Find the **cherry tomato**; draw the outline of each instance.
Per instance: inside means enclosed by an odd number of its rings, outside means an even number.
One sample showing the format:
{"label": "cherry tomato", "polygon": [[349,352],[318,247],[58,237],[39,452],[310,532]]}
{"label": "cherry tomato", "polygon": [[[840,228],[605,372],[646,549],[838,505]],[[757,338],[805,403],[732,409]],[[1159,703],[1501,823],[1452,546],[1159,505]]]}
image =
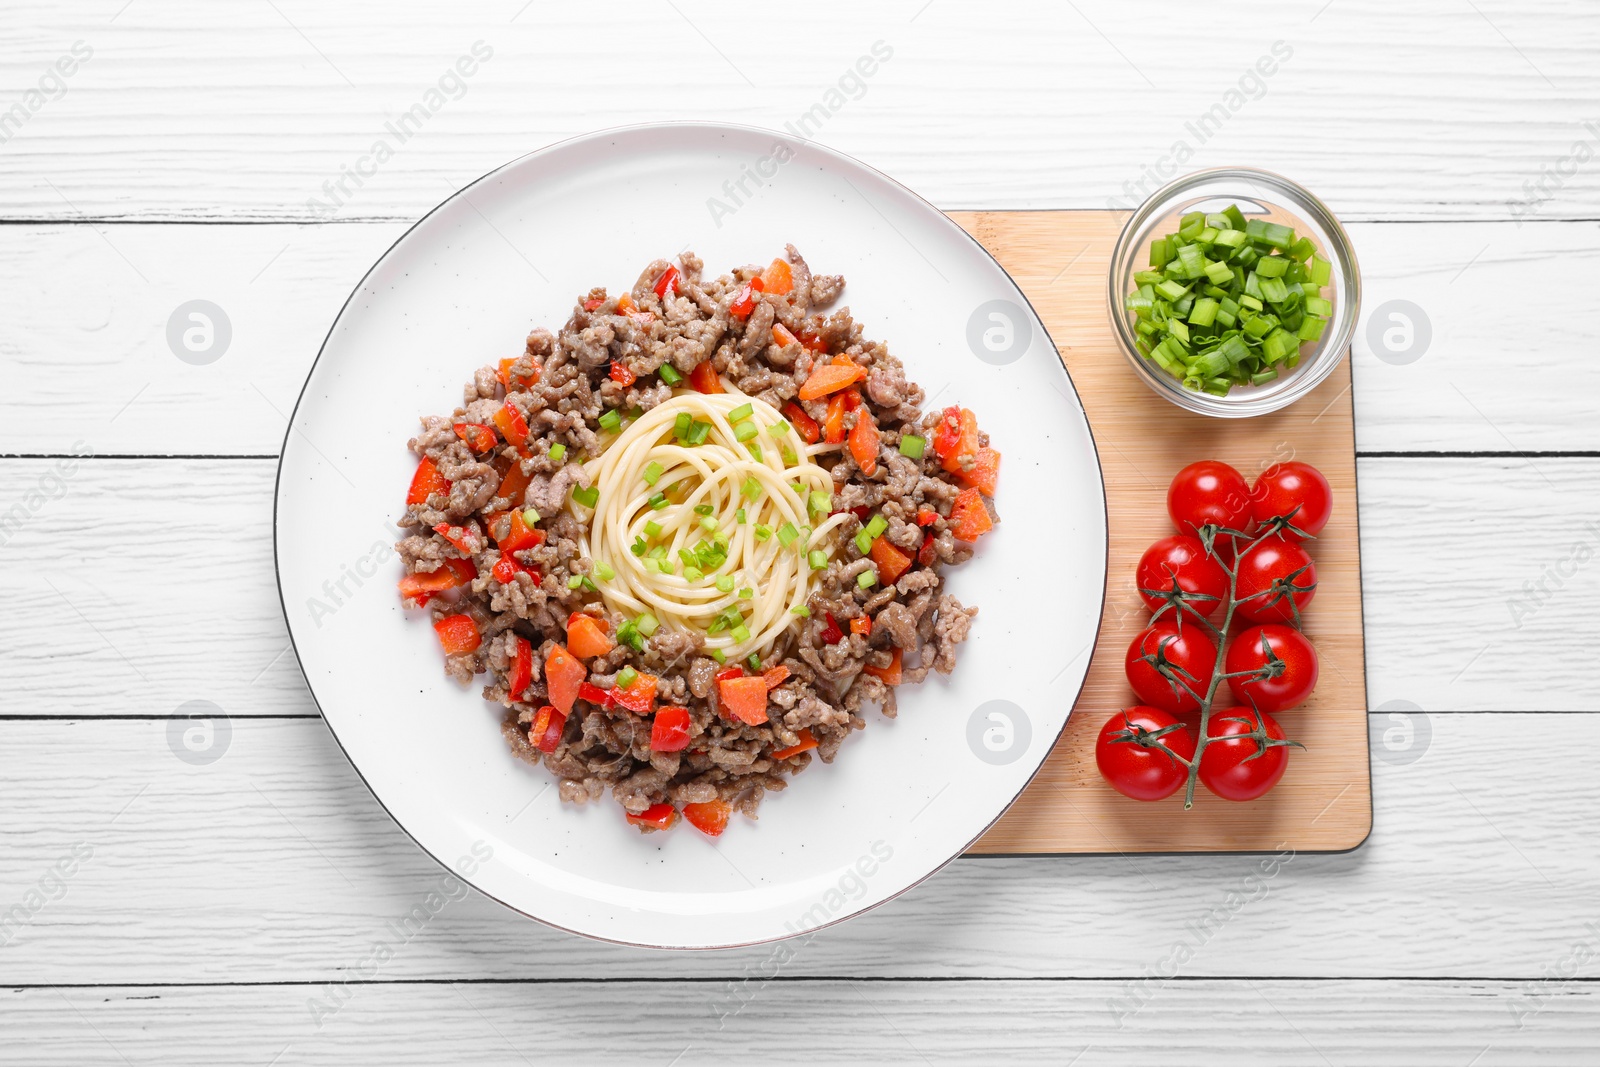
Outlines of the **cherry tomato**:
{"label": "cherry tomato", "polygon": [[[1201,626],[1191,620],[1180,625],[1176,620],[1164,618],[1155,622],[1135,637],[1128,651],[1124,667],[1130,684],[1142,702],[1173,714],[1197,710],[1200,703],[1190,691],[1203,695],[1210,682],[1217,656],[1216,645]],[[1175,678],[1164,675],[1143,657],[1159,655],[1164,659]]]}
{"label": "cherry tomato", "polygon": [[1233,638],[1225,656],[1225,671],[1230,674],[1267,669],[1276,676],[1258,679],[1245,676],[1228,678],[1228,684],[1236,700],[1264,711],[1276,713],[1292,709],[1303,703],[1315,688],[1319,671],[1317,654],[1313,645],[1300,631],[1281,624],[1265,624],[1246,629]]}
{"label": "cherry tomato", "polygon": [[[1116,713],[1109,718],[1100,732],[1095,747],[1096,764],[1101,774],[1115,790],[1135,800],[1158,801],[1171,795],[1186,782],[1188,769],[1173,754],[1192,761],[1195,747],[1194,736],[1166,712],[1150,706],[1136,706]],[[1157,737],[1149,736],[1171,727],[1177,727]]]}
{"label": "cherry tomato", "polygon": [[1303,462],[1290,461],[1272,465],[1259,476],[1251,490],[1251,514],[1256,523],[1263,524],[1274,517],[1287,516],[1295,529],[1282,530],[1282,537],[1298,542],[1304,539],[1295,530],[1302,531],[1307,535],[1316,535],[1326,526],[1332,511],[1332,491],[1327,479],[1315,468]]}
{"label": "cherry tomato", "polygon": [[1199,526],[1208,524],[1244,532],[1248,530],[1251,519],[1250,487],[1242,475],[1233,467],[1220,461],[1209,460],[1193,463],[1179,471],[1170,485],[1167,498],[1169,514],[1180,533],[1196,534]]}
{"label": "cherry tomato", "polygon": [[[1170,593],[1175,582],[1183,592],[1198,595],[1184,602],[1202,616],[1210,616],[1227,596],[1228,582],[1226,573],[1215,558],[1207,554],[1199,538],[1186,534],[1179,534],[1162,539],[1151,546],[1141,558],[1136,573],[1137,588],[1146,605],[1154,612],[1169,604],[1168,597],[1151,595],[1145,591],[1152,589]],[[1175,615],[1175,609],[1167,612],[1167,616]]]}
{"label": "cherry tomato", "polygon": [[1262,748],[1257,740],[1235,736],[1252,733],[1258,720],[1269,739],[1283,740],[1285,736],[1280,726],[1269,714],[1241,706],[1213,711],[1208,724],[1208,738],[1224,738],[1207,742],[1200,759],[1199,780],[1210,792],[1222,799],[1236,801],[1254,800],[1271,790],[1283,776],[1288,762],[1288,746],[1270,746],[1260,755],[1250,759]]}
{"label": "cherry tomato", "polygon": [[1274,534],[1263,539],[1241,557],[1237,564],[1236,591],[1239,615],[1252,622],[1294,622],[1315,594],[1316,570],[1310,556],[1302,546]]}

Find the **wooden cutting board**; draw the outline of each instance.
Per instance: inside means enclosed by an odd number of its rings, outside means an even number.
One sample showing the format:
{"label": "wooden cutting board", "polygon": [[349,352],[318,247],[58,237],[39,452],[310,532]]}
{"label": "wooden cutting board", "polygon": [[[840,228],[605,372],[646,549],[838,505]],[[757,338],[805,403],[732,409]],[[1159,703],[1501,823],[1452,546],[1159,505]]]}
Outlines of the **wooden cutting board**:
{"label": "wooden cutting board", "polygon": [[[1283,411],[1253,419],[1222,420],[1186,413],[1156,395],[1137,379],[1116,344],[1108,318],[1105,285],[1111,251],[1126,215],[1107,211],[952,213],[952,218],[981,242],[1010,273],[1044,321],[1066,364],[1092,426],[1106,485],[1110,530],[1107,600],[1085,688],[1056,747],[1030,786],[969,854],[1157,852],[1261,850],[1338,851],[1361,845],[1371,829],[1372,814],[1357,518],[1353,408],[1348,358],[1315,392]],[[1320,654],[1320,679],[1308,703],[1279,717],[1287,734],[1307,747],[1291,754],[1286,776],[1266,798],[1243,804],[1224,802],[1197,788],[1194,809],[1183,811],[1180,794],[1160,803],[1135,803],[1110,790],[1097,773],[1092,744],[1109,715],[1136,702],[1122,670],[1126,649],[1149,617],[1133,586],[1136,563],[1150,543],[1173,532],[1164,504],[1170,478],[1186,464],[1207,457],[1228,461],[1251,479],[1270,463],[1296,457],[1321,469],[1334,490],[1334,512],[1328,528],[1309,545],[1320,582],[1303,627]]]}

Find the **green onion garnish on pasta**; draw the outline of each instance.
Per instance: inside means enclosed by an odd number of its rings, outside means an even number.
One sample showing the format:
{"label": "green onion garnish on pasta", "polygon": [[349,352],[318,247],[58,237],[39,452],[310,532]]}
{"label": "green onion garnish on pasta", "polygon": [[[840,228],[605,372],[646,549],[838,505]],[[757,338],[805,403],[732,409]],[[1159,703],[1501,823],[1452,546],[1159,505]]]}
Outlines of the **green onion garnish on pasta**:
{"label": "green onion garnish on pasta", "polygon": [[644,468],[643,475],[643,479],[647,485],[654,486],[663,472],[663,467],[658,462],[652,461]]}
{"label": "green onion garnish on pasta", "polygon": [[621,415],[616,409],[610,409],[601,414],[597,420],[600,428],[608,432],[616,432],[621,426]]}
{"label": "green onion garnish on pasta", "polygon": [[682,375],[669,363],[663,363],[658,371],[659,376],[661,380],[670,386],[679,384],[682,380]]}
{"label": "green onion garnish on pasta", "polygon": [[745,403],[729,412],[728,418],[731,423],[739,423],[751,417],[754,411],[753,405],[749,403]]}
{"label": "green onion garnish on pasta", "polygon": [[561,443],[556,443],[551,445],[548,451],[548,457],[554,462],[559,463],[563,461],[567,450],[565,445]]}
{"label": "green onion garnish on pasta", "polygon": [[578,487],[573,490],[572,495],[574,500],[585,507],[592,509],[597,505],[599,494],[597,487]]}

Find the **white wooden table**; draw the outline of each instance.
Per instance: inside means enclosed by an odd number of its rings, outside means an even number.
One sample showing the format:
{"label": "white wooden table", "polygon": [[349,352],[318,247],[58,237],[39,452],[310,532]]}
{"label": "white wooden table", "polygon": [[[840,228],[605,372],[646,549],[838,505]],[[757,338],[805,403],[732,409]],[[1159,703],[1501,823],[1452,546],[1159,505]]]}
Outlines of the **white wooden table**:
{"label": "white wooden table", "polygon": [[[1599,704],[1589,666],[1600,632],[1599,516],[1600,130],[1600,12],[1572,0],[1336,0],[1272,5],[896,2],[763,4],[311,3],[306,0],[18,0],[8,6],[0,53],[0,575],[13,606],[0,671],[0,1062],[30,1064],[973,1062],[1299,1064],[1600,1063]],[[815,136],[896,176],[944,208],[1103,208],[1158,167],[1251,163],[1298,177],[1348,221],[1366,274],[1368,315],[1398,299],[1422,309],[1432,337],[1413,363],[1379,359],[1364,331],[1353,351],[1377,817],[1371,841],[1350,855],[1292,857],[1268,880],[1246,883],[1253,856],[965,859],[883,909],[816,937],[780,966],[769,949],[694,956],[630,951],[555,933],[470,893],[445,900],[404,939],[391,926],[440,887],[442,876],[368,795],[319,719],[290,652],[273,582],[269,527],[274,460],[294,397],[332,317],[363,271],[409,223],[460,184],[520,153],[582,130],[640,121],[703,117],[780,127],[824,103]],[[165,336],[173,311],[197,298],[221,307],[232,329],[227,351],[207,366],[179,361]],[[227,716],[202,764],[172,735],[191,700]],[[830,109],[828,90],[878,40],[893,56]],[[422,102],[426,122],[379,164],[369,159],[387,124]],[[1417,704],[1409,750],[1384,704]],[[479,42],[493,53],[458,81],[446,75]],[[1281,40],[1271,77],[1248,77]]]}

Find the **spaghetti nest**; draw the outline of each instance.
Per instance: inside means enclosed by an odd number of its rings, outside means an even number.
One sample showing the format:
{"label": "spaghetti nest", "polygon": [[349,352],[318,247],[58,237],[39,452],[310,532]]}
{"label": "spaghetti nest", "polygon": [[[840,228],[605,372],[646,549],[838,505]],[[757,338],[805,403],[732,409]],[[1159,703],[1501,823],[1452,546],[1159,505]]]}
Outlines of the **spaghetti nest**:
{"label": "spaghetti nest", "polygon": [[585,528],[578,541],[584,556],[607,565],[616,577],[597,586],[605,606],[630,618],[648,614],[667,629],[703,635],[703,648],[720,650],[729,661],[765,654],[805,608],[817,576],[834,558],[834,534],[849,515],[831,513],[833,477],[811,458],[827,446],[806,444],[792,425],[769,403],[726,386],[724,393],[679,392],[633,421],[584,466],[585,481],[599,494],[592,508],[573,501],[573,514]]}

